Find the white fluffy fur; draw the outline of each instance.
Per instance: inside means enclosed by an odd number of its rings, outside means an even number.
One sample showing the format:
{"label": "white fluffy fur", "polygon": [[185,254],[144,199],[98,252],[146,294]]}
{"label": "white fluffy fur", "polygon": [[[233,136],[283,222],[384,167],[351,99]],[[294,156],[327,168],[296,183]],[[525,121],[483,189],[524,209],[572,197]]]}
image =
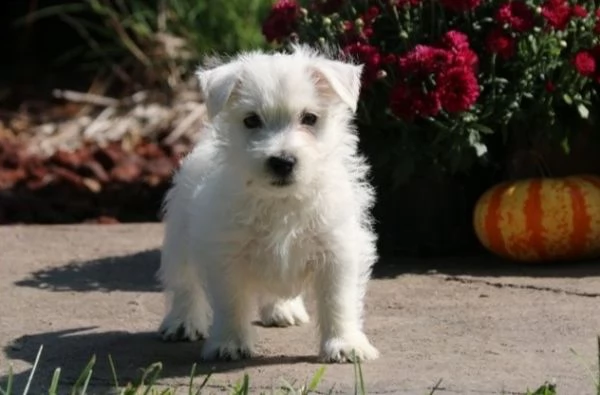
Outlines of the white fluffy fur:
{"label": "white fluffy fur", "polygon": [[[357,151],[358,139],[352,124],[359,94],[361,66],[330,59],[305,47],[298,47],[290,54],[245,53],[211,69],[200,70],[198,74],[206,102],[209,119],[200,142],[184,161],[165,200],[166,233],[161,258],[160,278],[170,298],[170,308],[160,328],[164,339],[177,337],[193,340],[206,337],[202,357],[236,359],[254,354],[253,318],[258,303],[260,318],[265,325],[285,326],[305,323],[309,319],[302,300],[304,291],[311,285],[316,297],[321,340],[320,355],[324,361],[341,362],[352,360],[353,352],[361,360],[375,359],[379,353],[369,342],[362,329],[363,301],[372,266],[376,260],[375,236],[371,228],[369,210],[375,197],[366,177],[369,167]],[[297,157],[292,184],[285,186],[273,186],[273,177],[265,168],[267,158],[283,151]],[[246,129],[243,120],[251,112],[257,113],[263,121],[262,128]],[[319,115],[315,126],[301,125],[303,111]]]}

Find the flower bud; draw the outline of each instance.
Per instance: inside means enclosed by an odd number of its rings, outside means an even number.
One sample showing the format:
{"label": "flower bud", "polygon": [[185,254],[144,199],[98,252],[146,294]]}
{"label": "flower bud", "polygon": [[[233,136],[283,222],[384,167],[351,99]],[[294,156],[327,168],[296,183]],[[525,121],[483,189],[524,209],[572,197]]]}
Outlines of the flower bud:
{"label": "flower bud", "polygon": [[559,43],[562,48],[566,48],[567,46],[567,42],[564,40],[560,40],[560,42]]}
{"label": "flower bud", "polygon": [[306,17],[308,14],[308,10],[304,8],[300,8],[300,12],[303,17]]}
{"label": "flower bud", "polygon": [[364,20],[363,22],[362,18],[357,18],[355,21],[355,25],[360,28],[362,28],[364,25]]}
{"label": "flower bud", "polygon": [[381,69],[377,71],[376,78],[378,79],[382,79],[386,77],[387,75],[386,71]]}
{"label": "flower bud", "polygon": [[324,37],[319,37],[318,41],[321,46],[322,46],[326,44],[326,41]]}
{"label": "flower bud", "polygon": [[332,23],[331,19],[329,17],[325,17],[323,20],[323,25],[326,26],[330,26]]}
{"label": "flower bud", "polygon": [[402,31],[399,33],[399,37],[403,39],[408,39],[409,36],[407,32],[406,31]]}

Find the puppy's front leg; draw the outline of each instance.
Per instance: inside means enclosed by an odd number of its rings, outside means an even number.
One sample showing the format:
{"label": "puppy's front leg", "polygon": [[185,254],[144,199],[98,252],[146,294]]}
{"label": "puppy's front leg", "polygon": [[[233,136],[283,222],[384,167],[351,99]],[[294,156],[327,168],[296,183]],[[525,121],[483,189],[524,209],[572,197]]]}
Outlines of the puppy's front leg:
{"label": "puppy's front leg", "polygon": [[228,273],[215,276],[210,282],[207,287],[213,311],[213,319],[208,338],[203,346],[202,353],[203,359],[220,359],[235,360],[253,356],[255,352],[253,347],[254,335],[251,323],[253,308],[253,302],[248,283],[240,276],[228,270]]}
{"label": "puppy's front leg", "polygon": [[321,336],[321,344],[320,357],[327,362],[352,362],[354,357],[360,360],[367,360],[376,359],[379,354],[378,350],[372,346],[362,329],[362,319],[363,301],[370,272],[370,263],[365,261],[365,257],[369,258],[369,254],[364,254],[360,247],[366,245],[359,243],[351,238],[334,236],[324,244],[329,246],[325,260],[319,268],[315,280],[315,292],[317,297],[319,325]]}

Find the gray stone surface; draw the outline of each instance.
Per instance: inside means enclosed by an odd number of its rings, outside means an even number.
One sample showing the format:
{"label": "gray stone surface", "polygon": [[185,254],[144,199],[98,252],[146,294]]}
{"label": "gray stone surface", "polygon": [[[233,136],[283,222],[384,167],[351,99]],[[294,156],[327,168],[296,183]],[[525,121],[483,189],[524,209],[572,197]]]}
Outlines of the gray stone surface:
{"label": "gray stone surface", "polygon": [[[511,264],[487,257],[463,259],[409,260],[383,259],[368,292],[367,332],[382,353],[381,359],[363,365],[367,389],[371,393],[425,394],[441,378],[440,394],[475,394],[520,393],[538,386],[547,380],[555,380],[560,394],[592,394],[594,382],[585,365],[597,371],[597,336],[600,332],[600,261],[547,266],[526,266]],[[95,393],[103,393],[112,381],[107,356],[112,354],[122,383],[139,377],[139,368],[160,360],[164,366],[161,384],[186,386],[191,365],[198,360],[200,344],[162,344],[154,334],[164,309],[163,299],[154,277],[158,264],[158,249],[162,235],[162,226],[155,224],[104,226],[0,227],[0,382],[4,384],[10,363],[14,369],[17,387],[22,388],[41,344],[44,349],[31,393],[38,394],[48,387],[54,368],[61,366],[64,385],[72,383],[93,353],[98,359],[91,384]],[[312,325],[288,329],[259,329],[261,358],[238,363],[198,364],[198,372],[213,372],[210,390],[217,393],[249,373],[253,390],[268,390],[286,380],[307,380],[321,366],[315,359],[317,348],[315,329]],[[354,380],[352,365],[329,365],[320,388],[325,392],[332,386],[340,392],[352,392]]]}

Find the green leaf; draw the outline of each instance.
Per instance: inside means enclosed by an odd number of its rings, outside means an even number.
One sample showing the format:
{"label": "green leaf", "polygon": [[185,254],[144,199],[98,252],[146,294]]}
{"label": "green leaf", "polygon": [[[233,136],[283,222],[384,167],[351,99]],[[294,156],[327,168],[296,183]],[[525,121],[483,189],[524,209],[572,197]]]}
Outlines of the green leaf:
{"label": "green leaf", "polygon": [[495,133],[494,130],[487,126],[482,124],[477,123],[473,123],[472,126],[480,132],[484,134],[488,134],[490,135]]}
{"label": "green leaf", "polygon": [[563,98],[564,102],[570,105],[573,103],[573,99],[567,94],[565,93],[563,96]]}
{"label": "green leaf", "polygon": [[529,391],[528,390],[527,395],[557,395],[555,385],[547,383],[546,383],[533,392]]}

